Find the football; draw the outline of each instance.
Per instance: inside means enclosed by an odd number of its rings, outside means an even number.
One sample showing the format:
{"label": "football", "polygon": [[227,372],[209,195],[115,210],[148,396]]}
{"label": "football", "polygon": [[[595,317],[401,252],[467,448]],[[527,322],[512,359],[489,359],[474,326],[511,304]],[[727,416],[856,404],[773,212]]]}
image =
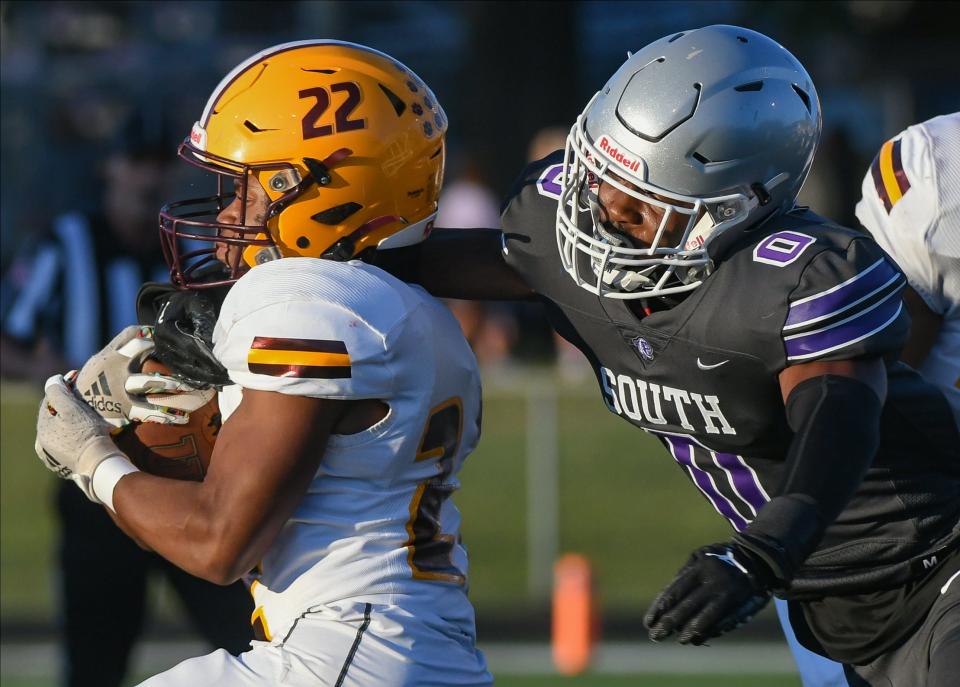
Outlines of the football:
{"label": "football", "polygon": [[[206,473],[221,424],[221,419],[216,394],[207,404],[189,414],[189,422],[181,425],[150,422],[134,422],[124,427],[114,438],[115,442],[138,468],[153,475],[182,480],[202,481]],[[143,366],[143,372],[169,374],[170,370],[158,361],[148,359]]]}

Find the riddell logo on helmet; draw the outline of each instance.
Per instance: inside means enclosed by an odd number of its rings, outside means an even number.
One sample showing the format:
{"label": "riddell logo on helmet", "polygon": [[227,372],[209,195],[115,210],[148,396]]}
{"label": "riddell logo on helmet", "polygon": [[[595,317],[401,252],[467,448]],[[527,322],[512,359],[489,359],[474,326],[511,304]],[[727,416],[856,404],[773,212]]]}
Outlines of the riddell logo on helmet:
{"label": "riddell logo on helmet", "polygon": [[601,135],[599,143],[599,148],[609,157],[625,168],[631,171],[636,172],[640,169],[641,161],[624,154],[620,149],[621,146],[611,137],[605,135]]}
{"label": "riddell logo on helmet", "polygon": [[191,143],[197,148],[206,151],[207,138],[206,131],[197,121],[193,126],[190,135]]}

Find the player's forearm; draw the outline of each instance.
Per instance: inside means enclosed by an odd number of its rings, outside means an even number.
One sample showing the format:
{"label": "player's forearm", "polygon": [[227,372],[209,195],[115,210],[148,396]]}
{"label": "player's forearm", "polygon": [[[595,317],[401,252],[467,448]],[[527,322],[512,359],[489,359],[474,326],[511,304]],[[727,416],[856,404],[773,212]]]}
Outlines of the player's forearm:
{"label": "player's forearm", "polygon": [[879,423],[882,403],[872,386],[858,379],[836,375],[824,375],[808,379],[796,385],[787,402],[787,419],[795,434],[788,452],[784,476],[776,496],[762,509],[748,528],[734,538],[762,558],[781,582],[788,582],[820,542],[826,529],[840,514],[858,488],[879,446]]}
{"label": "player's forearm", "polygon": [[241,404],[222,427],[203,483],[172,480],[138,472],[122,477],[114,487],[112,499],[117,514],[134,536],[182,569],[211,582],[228,585],[256,565],[296,509],[318,469],[328,437],[345,407],[340,402],[245,389]]}
{"label": "player's forearm", "polygon": [[117,518],[128,535],[145,545],[182,569],[196,576],[218,584],[230,584],[251,566],[244,567],[247,559],[257,560],[256,556],[250,554],[249,547],[236,530],[236,524],[226,517],[227,509],[220,510],[205,483],[174,480],[157,477],[141,471],[124,476],[117,484],[112,496]]}
{"label": "player's forearm", "polygon": [[502,254],[501,231],[491,229],[435,229],[427,241],[411,247],[379,251],[372,256],[373,263],[405,281],[420,284],[432,294],[439,297],[472,300],[519,300],[533,298],[534,293],[505,261]]}

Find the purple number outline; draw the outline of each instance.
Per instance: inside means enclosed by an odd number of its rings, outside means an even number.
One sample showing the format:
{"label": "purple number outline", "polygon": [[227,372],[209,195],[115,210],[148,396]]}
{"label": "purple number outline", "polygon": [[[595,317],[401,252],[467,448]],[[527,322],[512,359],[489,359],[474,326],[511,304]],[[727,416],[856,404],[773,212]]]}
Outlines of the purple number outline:
{"label": "purple number outline", "polygon": [[[779,267],[784,267],[796,261],[805,250],[816,241],[815,237],[800,232],[790,231],[780,231],[767,237],[754,248],[753,255],[754,261]],[[772,246],[777,240],[785,241],[793,244],[791,248],[785,252]]]}
{"label": "purple number outline", "polygon": [[537,190],[541,195],[559,200],[561,196],[562,186],[556,179],[561,175],[563,168],[563,163],[549,166],[542,173],[536,182]]}

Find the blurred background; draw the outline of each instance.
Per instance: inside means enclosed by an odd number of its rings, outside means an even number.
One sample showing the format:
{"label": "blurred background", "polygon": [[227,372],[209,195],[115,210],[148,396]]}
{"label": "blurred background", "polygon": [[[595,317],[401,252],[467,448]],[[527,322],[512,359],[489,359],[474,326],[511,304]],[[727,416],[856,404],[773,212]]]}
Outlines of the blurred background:
{"label": "blurred background", "polygon": [[[790,2],[418,2],[179,2],[0,2],[0,134],[0,267],[7,276],[59,215],[72,210],[93,210],[101,200],[109,155],[125,142],[133,119],[139,135],[174,155],[176,143],[186,135],[215,85],[238,62],[271,44],[323,36],[362,43],[397,57],[430,84],[450,118],[447,173],[438,226],[497,226],[501,199],[526,163],[557,149],[580,109],[631,51],[667,33],[714,23],[731,23],[761,31],[782,43],[804,63],[818,87],[824,115],[824,139],[800,201],[851,227],[866,167],[884,140],[912,123],[960,108],[960,48],[946,4],[908,1]],[[481,640],[547,641],[553,562],[561,552],[578,551],[592,561],[602,614],[601,629],[607,639],[631,641],[642,636],[641,612],[694,547],[726,536],[725,526],[656,444],[607,413],[597,397],[591,372],[578,355],[555,342],[536,305],[450,303],[483,364],[486,392],[485,437],[463,473],[464,537],[471,550],[471,586]],[[34,682],[15,682],[16,642],[51,642],[58,632],[51,477],[33,464],[32,430],[39,387],[6,367],[2,388],[2,559],[0,563],[0,629],[4,638],[3,684],[41,685],[52,666]],[[150,592],[158,612],[147,629],[155,640],[192,638],[168,592],[159,584]],[[194,180],[175,163],[154,188],[158,196],[170,198]],[[738,640],[779,639],[779,627],[770,613],[740,633]],[[509,675],[510,658],[490,659],[496,673]],[[754,651],[752,672],[773,672]],[[8,309],[12,287],[7,277],[0,306]],[[781,675],[756,684],[798,684]],[[732,684],[755,684],[740,676]]]}

